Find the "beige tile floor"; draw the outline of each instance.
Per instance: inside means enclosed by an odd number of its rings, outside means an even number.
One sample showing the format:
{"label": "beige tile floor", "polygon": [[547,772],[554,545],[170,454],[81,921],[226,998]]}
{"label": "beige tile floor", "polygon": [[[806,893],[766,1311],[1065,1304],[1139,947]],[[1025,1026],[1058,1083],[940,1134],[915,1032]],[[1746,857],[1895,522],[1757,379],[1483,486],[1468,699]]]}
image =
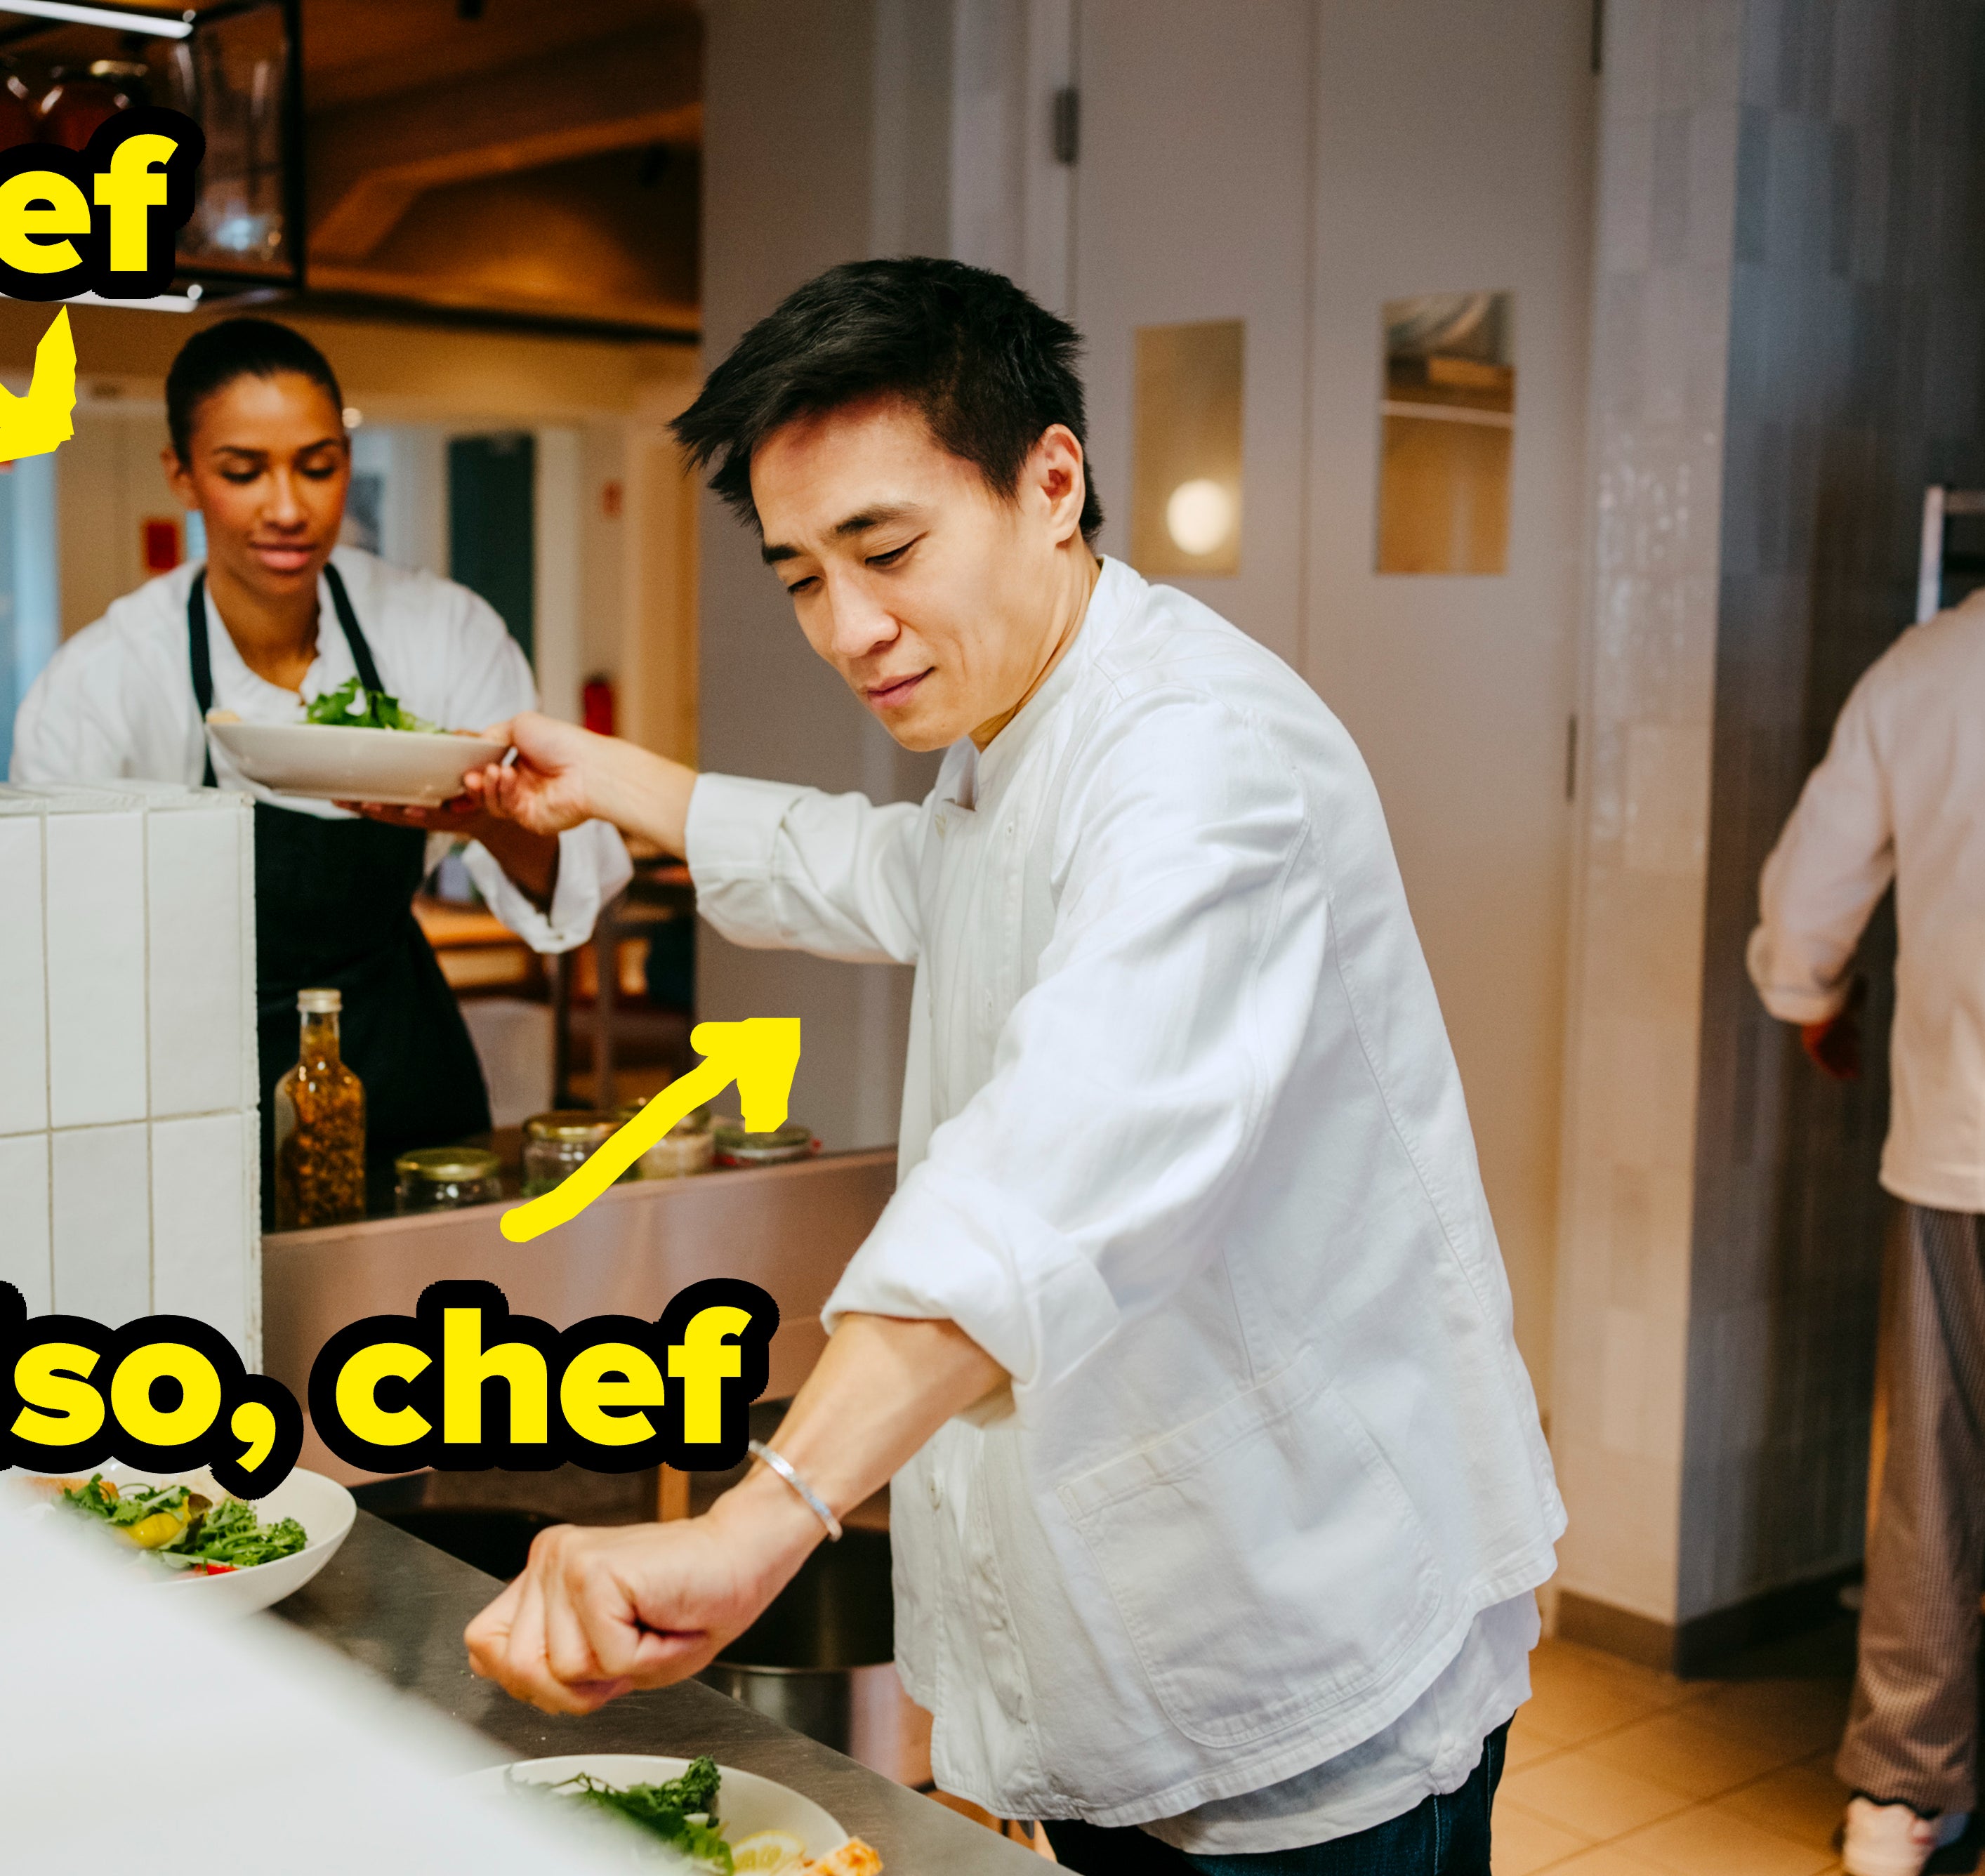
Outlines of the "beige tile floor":
{"label": "beige tile floor", "polygon": [[1546,1641],[1533,1658],[1533,1698],[1518,1715],[1494,1816],[1496,1876],[1822,1876],[1840,1868],[1833,1841],[1847,1795],[1830,1770],[1849,1690],[1842,1660],[1802,1661],[1745,1680],[1684,1682],[1563,1641]]}

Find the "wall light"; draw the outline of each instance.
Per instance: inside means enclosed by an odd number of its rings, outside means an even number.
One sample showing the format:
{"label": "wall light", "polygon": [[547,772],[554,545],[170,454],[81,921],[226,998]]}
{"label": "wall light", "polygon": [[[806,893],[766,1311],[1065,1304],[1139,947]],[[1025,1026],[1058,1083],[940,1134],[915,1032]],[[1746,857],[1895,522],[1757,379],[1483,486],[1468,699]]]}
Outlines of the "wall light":
{"label": "wall light", "polygon": [[1183,553],[1197,557],[1211,555],[1226,543],[1234,522],[1234,502],[1225,487],[1207,478],[1197,478],[1181,484],[1171,495],[1166,505],[1166,528],[1171,541]]}

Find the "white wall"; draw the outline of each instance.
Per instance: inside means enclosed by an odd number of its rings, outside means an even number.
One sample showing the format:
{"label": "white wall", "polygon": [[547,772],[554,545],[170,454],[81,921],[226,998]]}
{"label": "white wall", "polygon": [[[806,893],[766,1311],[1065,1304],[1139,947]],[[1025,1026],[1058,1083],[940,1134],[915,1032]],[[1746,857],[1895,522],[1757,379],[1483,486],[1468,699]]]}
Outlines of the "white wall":
{"label": "white wall", "polygon": [[[1519,1341],[1547,1399],[1551,1352],[1565,929],[1572,819],[1564,786],[1580,592],[1594,97],[1587,0],[1516,0],[1492,8],[1440,0],[1261,0],[1244,8],[1210,8],[1189,0],[1082,0],[1078,60],[1083,104],[1071,310],[1088,341],[1092,454],[1110,521],[1103,545],[1121,554],[1128,543],[1133,334],[1138,325],[1238,317],[1246,321],[1241,572],[1178,582],[1299,667],[1353,733],[1375,774],[1459,1063],[1516,1304]],[[1509,572],[1493,578],[1379,576],[1374,571],[1383,302],[1415,292],[1505,288],[1516,294],[1517,413]]]}
{"label": "white wall", "polygon": [[396,565],[445,576],[448,564],[446,454],[448,427],[441,424],[384,423],[368,421],[354,435],[354,468],[381,474],[386,480],[381,518],[381,556]]}
{"label": "white wall", "polygon": [[60,552],[59,588],[62,633],[65,639],[101,616],[113,601],[152,577],[144,570],[140,523],[148,517],[184,519],[183,512],[166,484],[160,455],[166,439],[163,396],[79,402],[75,414],[75,435],[55,455]]}
{"label": "white wall", "polygon": [[1237,576],[1174,580],[1294,664],[1301,664],[1307,262],[1313,50],[1310,0],[1254,0],[1245,8],[1208,7],[1195,0],[1084,0],[1079,10],[1082,148],[1077,169],[1072,317],[1087,338],[1091,452],[1108,519],[1100,545],[1107,553],[1129,556],[1134,330],[1140,326],[1238,318],[1245,321],[1241,572]]}
{"label": "white wall", "polygon": [[[717,360],[788,291],[832,264],[880,251],[943,251],[945,151],[937,141],[945,114],[928,107],[949,96],[948,40],[884,0],[825,0],[799,8],[777,0],[712,0],[706,12],[704,318],[707,359]],[[778,582],[760,561],[755,538],[706,494],[699,528],[699,760],[706,769],[797,780],[886,800],[920,797],[935,763],[904,755],[804,641]],[[712,1018],[796,1015],[803,1022],[803,1049],[792,1108],[832,1148],[888,1143],[895,1138],[908,1026],[909,972],[892,966],[846,966],[794,954],[744,951],[704,927],[699,935],[699,1014]]]}
{"label": "white wall", "polygon": [[[1586,523],[1585,449],[1596,106],[1589,0],[1506,0],[1493,7],[1437,0],[1328,0],[1319,8],[1306,673],[1356,737],[1376,780],[1463,1076],[1486,1186],[1515,1296],[1519,1341],[1547,1404],[1550,1392],[1567,928],[1574,814],[1566,789],[1567,729],[1574,710]],[[1509,569],[1503,576],[1379,576],[1375,567],[1382,303],[1411,293],[1502,288],[1514,292],[1516,381]]]}
{"label": "white wall", "polygon": [[1075,169],[1057,159],[1050,133],[1054,94],[1075,82],[1079,33],[1077,0],[954,0],[951,96],[949,216],[952,255],[1007,275],[1045,306],[1067,315],[1076,277]]}

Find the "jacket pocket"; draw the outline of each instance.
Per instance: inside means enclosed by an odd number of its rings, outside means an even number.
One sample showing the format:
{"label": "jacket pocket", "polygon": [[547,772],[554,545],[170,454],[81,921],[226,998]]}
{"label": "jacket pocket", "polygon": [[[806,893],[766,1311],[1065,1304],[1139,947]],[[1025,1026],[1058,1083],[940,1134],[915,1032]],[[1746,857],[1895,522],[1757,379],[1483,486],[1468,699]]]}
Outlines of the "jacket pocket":
{"label": "jacket pocket", "polygon": [[1384,1687],[1412,1659],[1440,1603],[1439,1579],[1429,1542],[1402,1485],[1349,1403],[1307,1353],[1277,1374],[1174,1431],[1060,1485],[1058,1495],[1103,1578],[1138,1660],[1164,1713],[1187,1737],[1208,1747],[1240,1748],[1355,1709]]}

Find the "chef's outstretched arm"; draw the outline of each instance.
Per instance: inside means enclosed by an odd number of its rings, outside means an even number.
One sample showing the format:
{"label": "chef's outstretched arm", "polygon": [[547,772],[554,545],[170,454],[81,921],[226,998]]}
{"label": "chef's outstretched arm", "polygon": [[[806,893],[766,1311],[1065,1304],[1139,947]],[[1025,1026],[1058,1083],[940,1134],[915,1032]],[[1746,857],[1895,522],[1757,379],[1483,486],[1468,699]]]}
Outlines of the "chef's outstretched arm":
{"label": "chef's outstretched arm", "polygon": [[553,837],[592,817],[609,821],[625,832],[647,837],[670,854],[683,854],[690,798],[697,780],[696,770],[620,739],[598,735],[536,712],[526,712],[485,732],[516,751],[512,765],[493,764],[465,777],[465,790],[480,806],[534,835]]}
{"label": "chef's outstretched arm", "polygon": [[[702,1515],[677,1522],[606,1528],[554,1527],[534,1540],[526,1570],[469,1626],[465,1637],[474,1672],[548,1712],[589,1713],[624,1692],[672,1683],[695,1674],[758,1616],[825,1535],[824,1525],[788,1483],[761,1465]],[[1006,1382],[1006,1371],[952,1322],[851,1314],[841,1320],[771,1443],[839,1518],[882,1486],[943,1423]]]}

